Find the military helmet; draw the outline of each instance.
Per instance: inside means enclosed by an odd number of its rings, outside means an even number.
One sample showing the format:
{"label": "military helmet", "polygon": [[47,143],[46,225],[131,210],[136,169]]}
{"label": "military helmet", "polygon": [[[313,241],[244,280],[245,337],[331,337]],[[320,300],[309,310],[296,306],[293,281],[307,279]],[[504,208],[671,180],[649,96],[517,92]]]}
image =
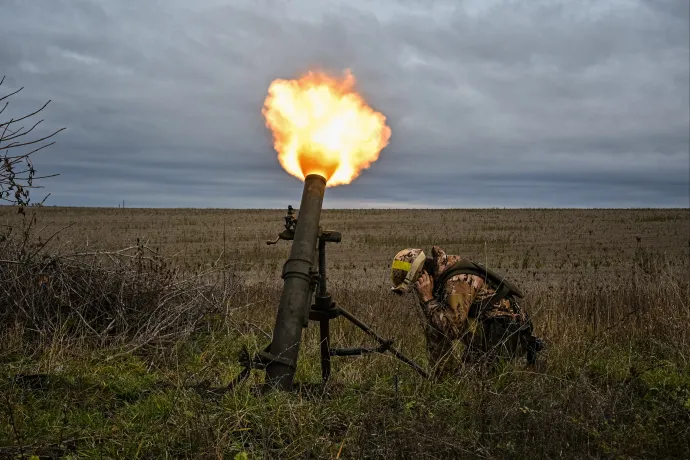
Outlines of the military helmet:
{"label": "military helmet", "polygon": [[391,272],[391,277],[393,284],[392,291],[401,294],[409,292],[410,287],[412,283],[416,282],[423,269],[426,256],[422,249],[408,248],[397,253],[392,261]]}

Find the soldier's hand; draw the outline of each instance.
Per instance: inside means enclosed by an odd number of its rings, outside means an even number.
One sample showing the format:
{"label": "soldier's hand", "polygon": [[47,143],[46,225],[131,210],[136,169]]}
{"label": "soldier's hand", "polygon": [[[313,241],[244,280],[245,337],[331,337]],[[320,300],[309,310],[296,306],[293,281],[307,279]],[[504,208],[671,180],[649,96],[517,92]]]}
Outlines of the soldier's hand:
{"label": "soldier's hand", "polygon": [[434,285],[433,278],[425,270],[420,277],[415,284],[415,288],[419,297],[421,301],[425,302],[429,301],[433,299],[433,289]]}

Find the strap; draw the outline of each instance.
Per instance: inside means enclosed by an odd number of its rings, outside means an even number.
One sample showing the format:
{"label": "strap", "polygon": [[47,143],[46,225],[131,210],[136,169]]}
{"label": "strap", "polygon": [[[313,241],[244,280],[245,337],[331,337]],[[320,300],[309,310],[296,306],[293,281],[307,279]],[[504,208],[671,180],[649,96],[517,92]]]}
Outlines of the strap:
{"label": "strap", "polygon": [[523,294],[509,281],[504,276],[477,263],[463,259],[448,267],[439,277],[436,281],[434,289],[434,298],[440,298],[447,282],[452,277],[463,274],[468,274],[478,276],[484,278],[495,292],[492,296],[482,302],[482,307],[492,304],[506,297],[510,296],[522,298]]}
{"label": "strap", "polygon": [[[401,288],[405,289],[414,281],[416,281],[415,275],[419,269],[424,263],[426,259],[424,252],[420,252],[413,262],[409,265],[409,269],[404,280],[400,285],[395,287],[394,289],[398,289]],[[394,269],[396,265],[394,261],[393,267]]]}
{"label": "strap", "polygon": [[479,309],[479,313],[489,306],[497,303],[501,300],[509,296],[511,293],[509,287],[508,289],[504,283],[494,292],[494,294],[480,302]]}

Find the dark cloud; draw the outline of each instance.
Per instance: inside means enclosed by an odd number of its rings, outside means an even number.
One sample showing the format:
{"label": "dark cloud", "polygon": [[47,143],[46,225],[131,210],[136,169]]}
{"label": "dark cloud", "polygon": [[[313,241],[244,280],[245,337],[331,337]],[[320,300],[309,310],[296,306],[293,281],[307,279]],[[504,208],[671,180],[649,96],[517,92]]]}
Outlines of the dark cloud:
{"label": "dark cloud", "polygon": [[42,172],[62,174],[46,183],[53,204],[113,206],[124,198],[131,206],[281,207],[299,200],[302,186],[279,167],[260,111],[269,83],[276,78],[290,78],[316,66],[336,73],[352,68],[360,91],[374,108],[384,113],[392,130],[392,140],[377,162],[352,185],[328,189],[327,207],[567,206],[690,206],[689,8],[687,0],[596,0],[579,2],[486,0],[458,1],[333,2],[301,1],[148,1],[0,0],[0,74],[8,75],[4,90],[25,86],[11,107],[17,114],[51,98],[45,129],[66,125],[57,145],[34,160]]}

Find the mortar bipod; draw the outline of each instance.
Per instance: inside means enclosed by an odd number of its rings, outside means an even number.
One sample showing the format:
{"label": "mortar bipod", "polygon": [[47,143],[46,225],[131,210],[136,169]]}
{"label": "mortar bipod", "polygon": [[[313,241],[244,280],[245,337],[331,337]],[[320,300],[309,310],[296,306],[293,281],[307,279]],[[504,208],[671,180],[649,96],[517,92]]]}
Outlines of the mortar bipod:
{"label": "mortar bipod", "polygon": [[[322,231],[319,236],[317,289],[315,298],[309,313],[309,320],[319,321],[322,378],[323,384],[329,379],[331,371],[331,356],[356,356],[375,352],[380,353],[391,352],[396,358],[409,365],[423,377],[429,379],[428,373],[415,362],[403,354],[393,346],[393,340],[383,338],[373,331],[370,327],[348,311],[341,307],[337,307],[333,301],[327,289],[326,260],[326,242],[341,242],[341,235],[337,232]],[[349,321],[379,343],[379,347],[371,348],[360,347],[352,348],[330,348],[330,321],[342,315]]]}

